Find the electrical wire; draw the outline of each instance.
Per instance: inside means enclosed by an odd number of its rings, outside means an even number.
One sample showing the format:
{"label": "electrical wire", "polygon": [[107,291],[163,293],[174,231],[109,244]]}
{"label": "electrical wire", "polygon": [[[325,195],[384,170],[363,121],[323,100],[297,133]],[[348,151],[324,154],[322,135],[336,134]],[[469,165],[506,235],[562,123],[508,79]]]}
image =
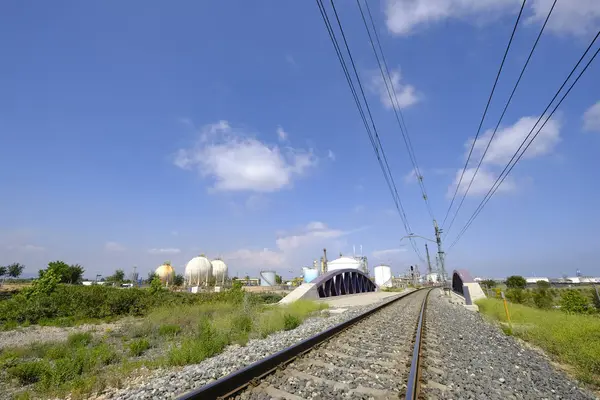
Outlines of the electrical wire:
{"label": "electrical wire", "polygon": [[527,0],[523,0],[519,13],[516,20],[508,43],[494,82],[492,89],[488,98],[487,103],[480,121],[477,132],[469,151],[467,159],[463,168],[449,207],[442,223],[442,230],[451,210],[462,181],[469,162],[476,142],[478,138],[485,118],[501,73],[510,48],[519,22],[523,12],[523,10]]}
{"label": "electrical wire", "polygon": [[[423,181],[423,177],[417,162],[415,154],[401,109],[398,100],[396,91],[393,87],[390,71],[385,56],[368,2],[365,0],[365,4],[373,31],[374,35],[371,35],[370,29],[361,5],[360,0],[356,0],[373,52],[377,61],[380,73],[384,83],[401,133],[408,153],[420,186],[421,192],[431,219],[435,220],[428,198]],[[373,39],[374,36],[381,56],[381,60],[378,54]]]}
{"label": "electrical wire", "polygon": [[[342,25],[332,0],[331,4],[348,54],[356,80],[359,86],[367,111],[371,124],[368,122],[355,86],[350,74],[349,69],[328,15],[324,6],[322,0],[316,0],[317,4],[340,63],[354,100],[368,135],[379,165],[381,169],[405,229],[408,235],[412,232],[402,203],[399,195],[383,148],[380,141],[376,126],[367,101],[350,49],[344,34]],[[422,261],[422,256],[412,240],[413,249]]]}
{"label": "electrical wire", "polygon": [[[492,197],[514,167],[519,161],[558,108],[562,103],[586,70],[587,70],[600,51],[600,46],[596,51],[583,68],[548,116],[544,122],[529,142],[527,141],[537,126],[576,70],[587,54],[600,35],[600,30],[598,32],[588,47],[577,63],[573,68],[546,108],[538,119],[529,133],[523,141],[511,159],[508,163],[468,221],[450,246],[449,249],[455,246]],[[517,157],[517,155],[526,143],[527,144],[523,150]]]}
{"label": "electrical wire", "polygon": [[462,197],[460,202],[449,225],[445,231],[445,235],[447,236],[451,229],[467,196],[470,189],[488,151],[499,127],[510,104],[518,86],[530,61],[550,17],[558,0],[554,0],[554,1],[543,24],[526,61],[507,101],[500,117],[489,140],[466,190]]}

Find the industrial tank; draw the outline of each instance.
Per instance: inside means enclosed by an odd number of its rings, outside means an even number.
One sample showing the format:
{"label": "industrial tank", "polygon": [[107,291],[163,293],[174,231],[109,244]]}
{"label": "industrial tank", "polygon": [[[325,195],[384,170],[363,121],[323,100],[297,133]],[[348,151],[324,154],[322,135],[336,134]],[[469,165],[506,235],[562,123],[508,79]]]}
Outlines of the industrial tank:
{"label": "industrial tank", "polygon": [[384,265],[379,265],[374,268],[375,282],[378,286],[383,287],[392,287],[392,278],[391,267]]}
{"label": "industrial tank", "polygon": [[344,269],[349,269],[347,268],[356,269],[360,269],[361,263],[357,260],[353,258],[349,257],[341,257],[337,259],[332,261],[328,261],[327,266],[328,271]]}
{"label": "industrial tank", "polygon": [[276,274],[274,271],[261,271],[260,274],[260,286],[275,286],[276,282],[275,278]]}
{"label": "industrial tank", "polygon": [[216,285],[222,285],[228,277],[228,268],[224,261],[218,258],[211,262],[212,264],[212,273],[215,279]]}
{"label": "industrial tank", "polygon": [[164,263],[164,264],[158,267],[155,271],[155,273],[163,283],[167,284],[172,283],[174,278],[175,274],[174,268],[167,262]]}
{"label": "industrial tank", "polygon": [[212,263],[204,256],[203,255],[192,258],[186,265],[184,274],[187,287],[188,286],[199,286],[203,284],[207,285],[210,280],[212,276]]}
{"label": "industrial tank", "polygon": [[311,282],[313,280],[318,277],[319,273],[319,272],[318,268],[313,268],[303,267],[303,272],[304,282],[307,283]]}

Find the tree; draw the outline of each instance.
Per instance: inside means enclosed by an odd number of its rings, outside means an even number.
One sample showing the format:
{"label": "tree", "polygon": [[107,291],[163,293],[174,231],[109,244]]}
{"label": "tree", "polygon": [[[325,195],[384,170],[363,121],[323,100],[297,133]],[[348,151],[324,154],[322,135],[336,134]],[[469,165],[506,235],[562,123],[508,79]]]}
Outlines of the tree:
{"label": "tree", "polygon": [[8,271],[8,275],[13,278],[17,278],[21,275],[23,270],[25,266],[19,263],[13,263],[7,267]]}
{"label": "tree", "polygon": [[112,282],[121,283],[124,281],[125,277],[125,272],[121,269],[117,269],[113,275],[106,278],[106,280]]}
{"label": "tree", "polygon": [[275,283],[277,284],[281,284],[282,282],[282,277],[280,275],[276,274],[275,277]]}
{"label": "tree", "polygon": [[560,302],[561,310],[562,310],[568,313],[587,313],[592,311],[592,306],[588,298],[578,291],[573,289],[567,289],[562,292]]}
{"label": "tree", "polygon": [[507,277],[506,284],[508,288],[517,289],[524,289],[526,286],[526,280],[522,276],[513,276]]}
{"label": "tree", "polygon": [[483,280],[480,282],[482,286],[483,286],[489,289],[496,287],[496,281],[495,281],[492,279],[485,279],[487,280]]}
{"label": "tree", "polygon": [[537,288],[540,289],[549,289],[550,287],[550,283],[546,281],[542,280],[538,280],[536,283]]}
{"label": "tree", "polygon": [[184,276],[180,274],[179,274],[174,277],[173,284],[175,286],[183,286],[185,281]]}
{"label": "tree", "polygon": [[0,287],[3,282],[4,280],[3,276],[4,277],[7,273],[7,267],[3,266],[0,266],[0,278],[3,278],[2,282],[0,282]]}
{"label": "tree", "polygon": [[42,278],[46,272],[53,271],[59,278],[59,283],[66,283],[75,284],[80,283],[83,277],[84,270],[83,267],[78,264],[70,265],[62,261],[54,261],[49,263],[47,269],[39,271],[39,277]]}

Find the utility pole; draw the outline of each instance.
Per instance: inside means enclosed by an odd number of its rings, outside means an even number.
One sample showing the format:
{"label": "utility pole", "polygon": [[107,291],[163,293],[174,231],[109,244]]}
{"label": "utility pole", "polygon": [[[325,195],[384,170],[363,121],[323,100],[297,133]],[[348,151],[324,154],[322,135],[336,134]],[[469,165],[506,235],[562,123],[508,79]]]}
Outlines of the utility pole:
{"label": "utility pole", "polygon": [[430,276],[431,278],[432,270],[430,258],[430,255],[428,250],[428,246],[426,242],[425,245],[426,251],[428,266],[428,273]]}
{"label": "utility pole", "polygon": [[434,224],[436,241],[438,249],[438,254],[440,265],[440,271],[444,285],[446,284],[445,259],[444,261],[445,252],[442,249],[441,234],[442,230],[439,228],[436,220],[433,220]]}

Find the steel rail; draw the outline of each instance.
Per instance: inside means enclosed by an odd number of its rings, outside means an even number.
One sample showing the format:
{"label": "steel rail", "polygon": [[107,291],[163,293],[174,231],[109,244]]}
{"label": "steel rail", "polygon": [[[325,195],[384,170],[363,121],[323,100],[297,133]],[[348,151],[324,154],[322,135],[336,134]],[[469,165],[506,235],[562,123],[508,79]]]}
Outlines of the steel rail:
{"label": "steel rail", "polygon": [[206,385],[177,397],[178,400],[200,400],[227,399],[245,390],[248,386],[257,384],[259,380],[311,350],[318,345],[335,336],[369,316],[394,303],[413,294],[427,289],[419,289],[408,293],[401,295],[349,320],[343,322],[280,351],[255,362],[243,368]]}
{"label": "steel rail", "polygon": [[427,301],[431,290],[429,290],[426,295],[422,305],[418,320],[412,357],[407,386],[405,400],[417,400],[419,395],[420,385],[421,359],[422,339],[424,331],[425,317],[427,305]]}

